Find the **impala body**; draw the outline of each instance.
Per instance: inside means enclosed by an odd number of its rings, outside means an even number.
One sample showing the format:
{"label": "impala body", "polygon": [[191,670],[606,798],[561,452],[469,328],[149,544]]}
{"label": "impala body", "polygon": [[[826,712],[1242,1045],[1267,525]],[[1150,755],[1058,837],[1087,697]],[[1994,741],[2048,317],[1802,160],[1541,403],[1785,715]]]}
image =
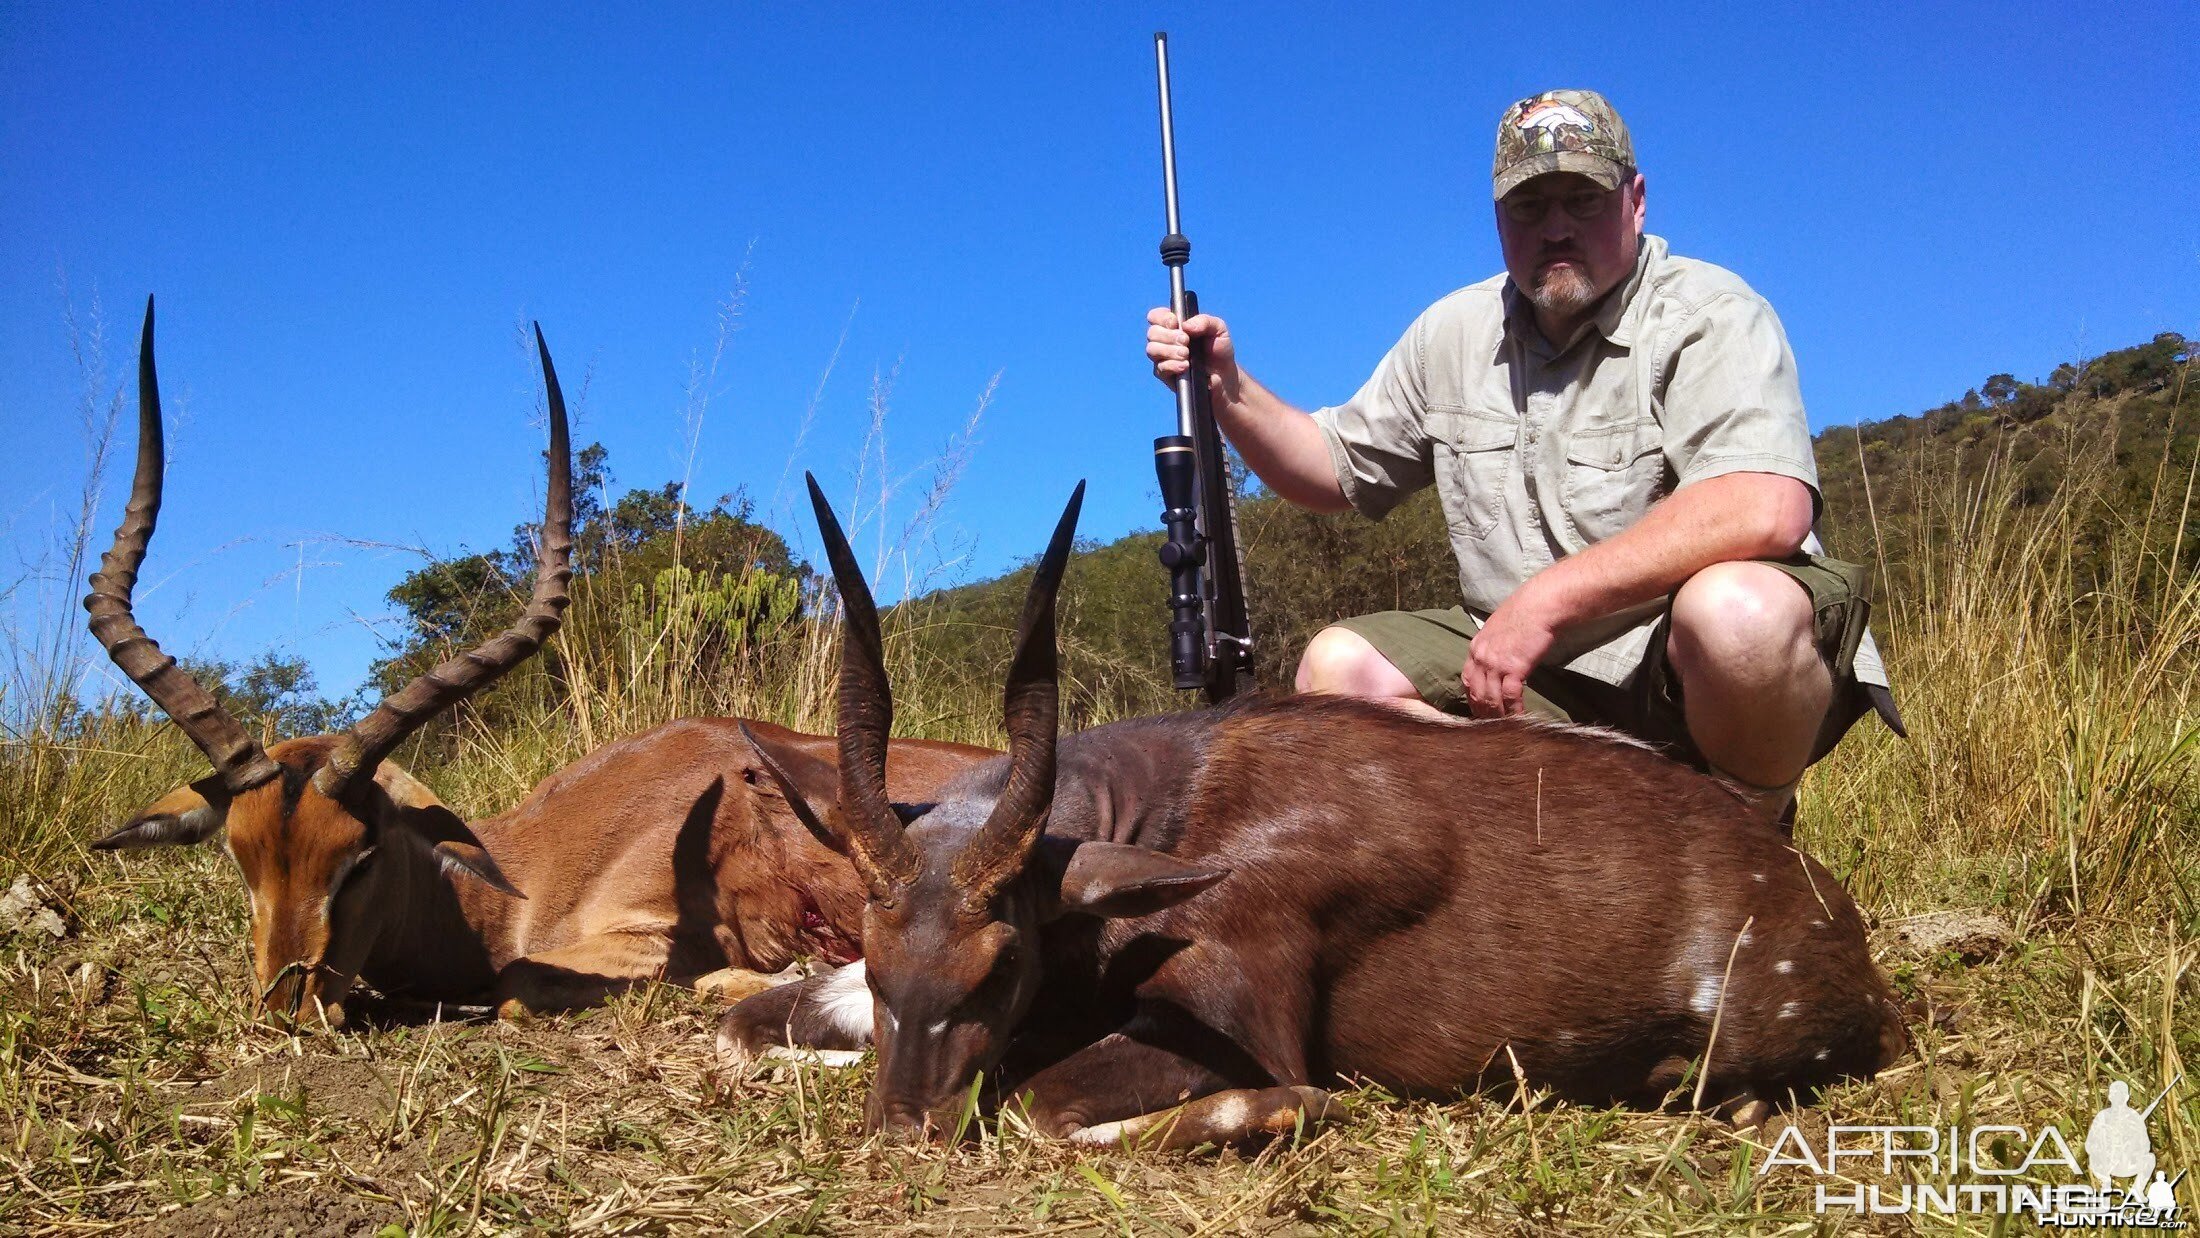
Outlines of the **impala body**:
{"label": "impala body", "polygon": [[[724,1018],[719,1043],[736,1057],[784,1040],[830,1047],[874,1042],[879,1062],[868,1113],[874,1127],[948,1129],[980,1071],[999,1077],[1040,1130],[1083,1143],[1141,1140],[1176,1148],[1287,1131],[1328,1111],[1327,1083],[1361,1077],[1404,1093],[1439,1094],[1521,1079],[1581,1100],[1658,1105],[1700,1074],[1690,1095],[1736,1114],[1881,1068],[1906,1046],[1898,1007],[1867,952],[1861,919],[1835,878],[1751,816],[1725,786],[1610,734],[1519,719],[1445,724],[1357,700],[1296,696],[1107,726],[1055,741],[1052,604],[1076,511],[1074,500],[1033,582],[1007,693],[1011,753],[957,778],[924,811],[892,810],[859,771],[875,759],[891,707],[852,556],[833,556],[845,603],[839,823],[870,886],[864,964],[746,1000]],[[839,530],[816,495],[830,548]],[[789,778],[791,801],[811,794]]]}
{"label": "impala body", "polygon": [[[150,302],[140,351],[140,449],[130,505],[87,601],[94,631],[116,662],[208,754],[216,772],[166,795],[94,847],[116,849],[198,844],[222,833],[251,893],[254,968],[266,1007],[285,1020],[313,1010],[340,1018],[340,1001],[360,977],[389,995],[448,1002],[492,1002],[508,1013],[584,1006],[641,979],[689,980],[727,967],[751,973],[728,987],[765,988],[764,976],[804,954],[845,962],[860,953],[862,887],[847,862],[800,827],[733,719],[683,720],[608,746],[546,779],[513,811],[468,824],[386,756],[420,723],[483,688],[531,654],[558,626],[570,573],[570,472],[565,409],[546,347],[540,349],[551,419],[550,480],[534,598],[514,629],[431,670],[345,733],[288,740],[264,749],[135,624],[130,595],[158,514],[164,460]],[[972,747],[897,740],[891,778],[895,792],[921,800],[945,778],[991,753]],[[830,741],[758,723],[804,777],[833,762]]]}

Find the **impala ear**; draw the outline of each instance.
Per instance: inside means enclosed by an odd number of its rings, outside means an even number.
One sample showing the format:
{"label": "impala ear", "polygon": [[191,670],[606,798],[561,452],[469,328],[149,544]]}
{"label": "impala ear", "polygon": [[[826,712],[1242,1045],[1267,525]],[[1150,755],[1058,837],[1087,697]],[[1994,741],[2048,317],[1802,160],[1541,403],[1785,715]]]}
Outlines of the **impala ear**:
{"label": "impala ear", "polygon": [[478,843],[452,840],[437,842],[430,847],[431,853],[446,872],[469,876],[510,897],[525,900],[525,895],[504,876],[486,849]]}
{"label": "impala ear", "polygon": [[1076,913],[1114,918],[1140,917],[1179,904],[1229,876],[1228,870],[1198,865],[1153,849],[1123,844],[1061,840],[1069,846],[1042,844],[1044,869],[1061,873],[1055,903],[1059,914]]}
{"label": "impala ear", "polygon": [[827,824],[812,804],[836,805],[839,789],[839,769],[834,763],[819,758],[793,745],[765,739],[744,722],[738,728],[751,748],[766,778],[760,782],[749,769],[743,771],[744,781],[766,793],[777,792],[808,831],[824,846],[837,853],[848,854],[848,844],[840,832]]}
{"label": "impala ear", "polygon": [[91,844],[94,850],[119,850],[199,844],[217,833],[224,825],[231,796],[217,774],[165,794],[126,825]]}
{"label": "impala ear", "polygon": [[415,778],[386,760],[375,771],[375,785],[392,800],[395,810],[389,818],[397,834],[427,850],[445,872],[469,877],[511,897],[523,899],[527,897],[503,875],[502,871],[467,823]]}

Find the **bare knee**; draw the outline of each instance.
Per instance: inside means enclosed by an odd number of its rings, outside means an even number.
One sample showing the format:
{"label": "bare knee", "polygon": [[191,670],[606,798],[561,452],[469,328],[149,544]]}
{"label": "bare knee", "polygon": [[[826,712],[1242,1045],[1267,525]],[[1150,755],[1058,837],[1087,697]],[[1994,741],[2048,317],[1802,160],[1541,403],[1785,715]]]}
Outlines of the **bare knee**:
{"label": "bare knee", "polygon": [[1791,674],[1817,657],[1810,596],[1793,577],[1766,565],[1749,562],[1725,562],[1707,567],[1685,582],[1674,598],[1669,653],[1684,681],[1705,676],[1750,679]]}
{"label": "bare knee", "polygon": [[1410,680],[1366,639],[1348,628],[1334,626],[1322,629],[1309,641],[1296,670],[1295,684],[1297,691],[1380,698],[1419,698]]}

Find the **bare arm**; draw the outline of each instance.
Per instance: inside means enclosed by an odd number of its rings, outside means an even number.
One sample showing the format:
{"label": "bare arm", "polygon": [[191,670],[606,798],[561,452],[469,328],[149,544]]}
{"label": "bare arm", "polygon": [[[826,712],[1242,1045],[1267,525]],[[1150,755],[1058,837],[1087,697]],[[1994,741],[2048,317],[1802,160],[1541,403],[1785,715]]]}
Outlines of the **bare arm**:
{"label": "bare arm", "polygon": [[1559,629],[1669,594],[1693,575],[1716,562],[1786,557],[1798,552],[1811,529],[1813,501],[1807,485],[1781,474],[1738,472],[1710,478],[1680,489],[1651,508],[1640,521],[1614,536],[1559,561],[1530,579]]}
{"label": "bare arm", "polygon": [[[1350,506],[1338,481],[1324,436],[1310,415],[1280,399],[1238,366],[1226,324],[1214,315],[1199,314],[1184,324],[1189,332],[1209,340],[1210,387],[1217,424],[1254,473],[1276,493],[1294,504],[1325,514],[1347,510]],[[1146,350],[1157,377],[1171,388],[1189,366],[1189,334],[1177,326],[1175,315],[1166,307],[1150,310]]]}
{"label": "bare arm", "polygon": [[1471,708],[1481,717],[1519,711],[1525,680],[1562,632],[1573,626],[1669,594],[1696,573],[1718,562],[1784,557],[1798,552],[1812,525],[1813,501],[1808,485],[1779,474],[1739,472],[1709,478],[1677,490],[1624,531],[1562,559],[1530,578],[1493,614],[1475,638],[1462,674]]}

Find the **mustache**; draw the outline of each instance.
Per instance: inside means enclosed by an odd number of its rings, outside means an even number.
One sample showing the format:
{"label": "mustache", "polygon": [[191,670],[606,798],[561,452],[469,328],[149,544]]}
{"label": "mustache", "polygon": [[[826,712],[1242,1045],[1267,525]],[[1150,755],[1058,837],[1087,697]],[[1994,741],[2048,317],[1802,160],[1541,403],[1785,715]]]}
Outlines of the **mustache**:
{"label": "mustache", "polygon": [[1584,255],[1578,246],[1562,243],[1542,247],[1537,254],[1537,263],[1568,259],[1580,260]]}

